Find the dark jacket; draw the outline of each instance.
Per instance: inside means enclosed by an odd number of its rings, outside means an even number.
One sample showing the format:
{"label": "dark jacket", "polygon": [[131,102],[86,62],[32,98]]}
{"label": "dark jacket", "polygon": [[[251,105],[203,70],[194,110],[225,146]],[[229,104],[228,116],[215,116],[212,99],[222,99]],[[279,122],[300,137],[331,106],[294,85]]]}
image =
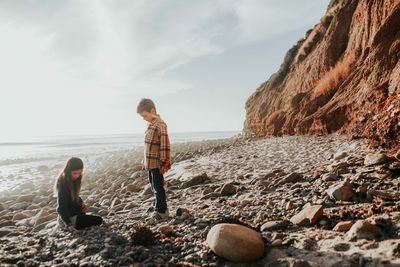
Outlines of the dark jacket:
{"label": "dark jacket", "polygon": [[71,223],[70,217],[81,214],[83,213],[82,208],[83,202],[81,198],[79,197],[77,201],[73,200],[69,189],[65,182],[61,181],[59,186],[58,197],[58,206],[57,211],[66,226],[69,226]]}

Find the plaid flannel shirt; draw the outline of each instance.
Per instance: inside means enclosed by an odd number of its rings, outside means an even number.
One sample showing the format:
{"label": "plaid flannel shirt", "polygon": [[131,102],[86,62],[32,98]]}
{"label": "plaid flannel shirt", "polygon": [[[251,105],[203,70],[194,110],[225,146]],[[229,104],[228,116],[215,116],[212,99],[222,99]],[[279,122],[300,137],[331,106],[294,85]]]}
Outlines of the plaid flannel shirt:
{"label": "plaid flannel shirt", "polygon": [[165,172],[171,168],[170,151],[170,143],[167,130],[167,126],[165,122],[158,116],[150,123],[149,123],[145,134],[144,145],[144,166],[146,170],[161,168],[163,165]]}

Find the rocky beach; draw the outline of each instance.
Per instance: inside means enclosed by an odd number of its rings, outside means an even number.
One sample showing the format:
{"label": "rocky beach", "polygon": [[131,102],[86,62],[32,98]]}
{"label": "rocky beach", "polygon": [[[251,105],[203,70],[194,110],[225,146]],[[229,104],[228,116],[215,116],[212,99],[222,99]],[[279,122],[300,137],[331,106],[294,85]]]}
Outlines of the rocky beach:
{"label": "rocky beach", "polygon": [[400,266],[400,238],[398,230],[400,223],[400,152],[395,153],[369,148],[366,140],[337,135],[322,136],[292,136],[252,139],[240,137],[176,144],[173,149],[173,167],[166,175],[166,187],[171,218],[156,224],[149,221],[153,207],[154,197],[149,185],[146,171],[141,170],[141,149],[118,151],[97,159],[85,173],[81,194],[84,201],[90,205],[89,213],[103,215],[105,225],[71,233],[58,229],[56,217],[56,200],[52,193],[52,183],[26,183],[0,197],[0,261],[2,266],[247,266]]}
{"label": "rocky beach", "polygon": [[[100,147],[95,156],[81,156],[86,165],[80,195],[89,206],[89,214],[101,215],[105,221],[102,225],[71,233],[59,229],[56,212],[57,200],[53,195],[54,178],[62,167],[59,154],[49,162],[47,158],[48,149],[72,147],[67,153],[90,151],[103,141],[87,139],[83,145],[62,141],[42,147],[43,161],[23,168],[26,157],[22,149],[22,160],[11,152],[0,164],[0,235],[0,266],[244,266],[289,267],[400,267],[400,7],[400,0],[330,0],[324,16],[288,50],[279,69],[256,88],[244,103],[245,113],[241,134],[213,140],[194,141],[183,132],[183,142],[172,143],[172,168],[164,175],[170,218],[157,223],[151,219],[155,200],[146,171],[142,169],[143,147],[110,150],[110,146]],[[130,58],[122,48],[134,46],[141,40],[163,45],[159,52],[146,43],[143,48],[151,53],[143,62],[153,61],[167,51],[178,51],[178,55],[191,55],[180,50],[188,46],[200,51],[214,50],[211,63],[205,67],[183,72],[187,82],[176,81],[170,87],[158,78],[181,65],[173,62],[157,63],[167,68],[148,74],[148,65],[142,73],[163,90],[182,86],[190,89],[160,95],[161,111],[170,109],[170,117],[178,116],[174,126],[202,129],[223,128],[221,121],[237,120],[238,97],[243,81],[230,78],[253,76],[249,61],[274,61],[273,56],[267,60],[251,54],[259,45],[251,43],[251,51],[227,50],[229,57],[238,54],[240,60],[228,62],[243,69],[220,68],[222,72],[215,71],[211,64],[219,66],[218,54],[224,55],[224,48],[190,34],[203,28],[195,21],[196,28],[189,28],[190,36],[180,39],[179,28],[197,16],[189,16],[174,26],[162,28],[164,14],[180,18],[180,14],[173,13],[178,7],[160,8],[162,16],[146,16],[139,26],[156,24],[147,31],[173,29],[179,33],[171,44],[149,37],[141,38],[140,31],[113,29],[110,22],[120,17],[130,19],[133,15],[123,12],[110,15],[100,5],[93,9],[105,17],[106,24],[96,23],[94,28],[106,29],[110,51],[104,54],[114,60],[93,61],[103,69],[103,62],[119,62],[117,51],[121,50],[121,63]],[[253,1],[243,14],[256,10],[260,17],[246,16],[256,23],[243,28],[259,31],[266,26],[261,18],[274,17],[282,1],[270,2],[267,11],[257,7]],[[228,17],[232,28],[218,27],[206,33],[232,44],[240,31],[235,19],[238,13],[236,3]],[[112,86],[125,91],[109,95],[125,97],[117,104],[127,103],[128,88],[144,88],[151,96],[153,86],[147,87],[125,67],[128,63],[114,71],[130,74],[128,81],[139,80],[139,85]],[[185,15],[191,9],[208,21],[213,21],[210,6],[185,8]],[[127,32],[137,33],[134,45],[114,45]],[[196,91],[189,79],[211,82],[199,85],[199,94],[189,95]],[[294,13],[281,11],[290,23],[300,9]],[[102,97],[97,88],[92,99],[109,99],[108,95]],[[235,38],[218,35],[220,31],[234,32]],[[118,142],[131,146],[130,136]],[[229,110],[224,102],[232,101],[236,105]],[[286,22],[278,19],[273,26],[281,26]],[[200,49],[209,42],[214,49]],[[268,38],[279,39],[280,34],[274,33]],[[132,20],[114,25],[131,25]],[[85,117],[68,116],[86,122]],[[114,136],[105,143],[114,145]],[[94,44],[101,43],[101,38],[92,40]],[[217,94],[211,96],[205,94],[207,90]],[[70,121],[64,124],[80,128]],[[84,32],[77,37],[91,37]],[[100,129],[113,130],[105,124]],[[208,126],[201,126],[203,122],[213,122]],[[70,10],[85,10],[77,6]],[[81,16],[74,13],[74,21]],[[102,125],[108,118],[100,118]],[[153,104],[149,111],[156,112]],[[57,120],[46,118],[49,123]]]}

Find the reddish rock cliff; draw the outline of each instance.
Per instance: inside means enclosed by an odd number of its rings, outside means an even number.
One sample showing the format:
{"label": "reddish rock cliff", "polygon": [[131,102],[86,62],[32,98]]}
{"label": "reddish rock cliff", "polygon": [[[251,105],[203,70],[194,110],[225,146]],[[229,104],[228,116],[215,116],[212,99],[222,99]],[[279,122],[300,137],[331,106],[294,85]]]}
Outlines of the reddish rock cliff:
{"label": "reddish rock cliff", "polygon": [[399,145],[400,141],[400,0],[338,0],[330,2],[325,16],[311,30],[288,51],[280,68],[250,96],[246,103],[246,120],[244,126],[244,133],[258,136],[306,134],[326,134],[335,132],[369,138],[372,144],[394,148]]}

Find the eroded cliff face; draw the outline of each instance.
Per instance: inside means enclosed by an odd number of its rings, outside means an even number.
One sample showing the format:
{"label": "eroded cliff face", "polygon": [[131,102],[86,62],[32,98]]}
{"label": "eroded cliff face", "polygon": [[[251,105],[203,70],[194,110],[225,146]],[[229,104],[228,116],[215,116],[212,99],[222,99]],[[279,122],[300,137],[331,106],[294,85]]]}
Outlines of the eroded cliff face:
{"label": "eroded cliff face", "polygon": [[279,70],[256,89],[246,102],[246,119],[244,125],[244,132],[249,135],[263,136],[276,135],[313,134],[326,134],[335,132],[370,138],[372,144],[385,146],[391,148],[398,146],[400,141],[400,0],[335,0],[330,3],[324,17],[300,40],[288,51]]}

